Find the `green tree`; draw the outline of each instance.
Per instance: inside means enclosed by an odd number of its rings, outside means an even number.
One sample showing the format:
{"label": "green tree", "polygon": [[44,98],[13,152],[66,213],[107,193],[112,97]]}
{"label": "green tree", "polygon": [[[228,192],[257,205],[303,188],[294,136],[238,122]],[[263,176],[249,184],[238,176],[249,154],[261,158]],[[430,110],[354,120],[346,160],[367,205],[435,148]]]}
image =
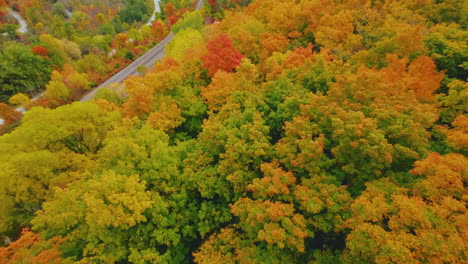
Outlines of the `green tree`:
{"label": "green tree", "polygon": [[204,49],[205,44],[202,36],[200,32],[191,28],[186,29],[182,30],[176,34],[173,40],[168,44],[166,48],[167,56],[171,57],[180,61],[184,61],[188,57],[193,58],[197,53],[199,58],[201,56]]}
{"label": "green tree", "polygon": [[31,52],[30,48],[22,44],[9,42],[4,44],[0,53],[0,101],[6,101],[11,96],[17,93],[26,93],[30,94],[36,92],[48,82],[52,71],[50,62],[46,59]]}
{"label": "green tree", "polygon": [[171,27],[172,32],[177,33],[181,31],[186,29],[191,28],[195,30],[200,31],[202,30],[204,21],[203,22],[203,17],[201,13],[201,11],[195,10],[197,11],[188,12],[184,13],[180,19]]}
{"label": "green tree", "polygon": [[440,98],[441,108],[440,119],[445,123],[450,123],[458,116],[468,112],[468,83],[461,80],[454,80],[447,85],[449,89],[448,94]]}
{"label": "green tree", "polygon": [[462,80],[467,77],[466,72],[468,68],[466,64],[468,53],[468,44],[464,40],[468,37],[468,33],[462,29],[462,26],[457,24],[452,23],[450,24],[438,24],[431,28],[429,33],[425,39],[425,43],[430,50],[432,58],[436,61],[439,70],[447,70],[447,75],[452,78],[457,78]]}

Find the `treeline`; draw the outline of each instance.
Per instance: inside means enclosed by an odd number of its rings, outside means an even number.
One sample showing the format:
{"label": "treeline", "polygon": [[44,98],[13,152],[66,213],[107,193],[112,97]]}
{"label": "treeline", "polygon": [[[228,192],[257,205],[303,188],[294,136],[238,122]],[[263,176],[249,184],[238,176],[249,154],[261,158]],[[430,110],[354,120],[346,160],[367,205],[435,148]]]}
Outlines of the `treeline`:
{"label": "treeline", "polygon": [[[114,89],[102,89],[93,102],[71,104],[52,109],[36,107],[27,112],[18,128],[0,138],[0,191],[0,233],[16,240],[0,250],[0,263],[11,263],[282,263],[466,263],[468,159],[466,63],[468,51],[463,1],[326,1],[254,0],[244,8],[242,2],[208,1],[204,12],[187,13],[172,26],[178,32],[166,51],[167,57],[143,76],[134,76],[126,80],[124,92]],[[204,27],[202,18],[209,15],[220,20]]]}

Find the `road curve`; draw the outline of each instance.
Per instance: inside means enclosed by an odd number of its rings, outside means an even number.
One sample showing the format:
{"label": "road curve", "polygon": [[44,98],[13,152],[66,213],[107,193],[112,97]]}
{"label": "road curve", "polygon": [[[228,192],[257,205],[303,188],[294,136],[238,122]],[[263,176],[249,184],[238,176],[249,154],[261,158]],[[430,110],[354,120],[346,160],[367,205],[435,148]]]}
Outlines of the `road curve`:
{"label": "road curve", "polygon": [[156,14],[156,13],[160,13],[161,11],[160,4],[160,0],[153,0],[154,4],[154,9],[151,17],[147,23],[147,25],[151,25],[154,20],[155,20]]}
{"label": "road curve", "polygon": [[[93,98],[97,91],[106,86],[112,83],[120,83],[128,77],[137,73],[137,68],[143,65],[149,68],[153,66],[155,62],[163,58],[165,53],[165,48],[168,43],[173,39],[174,35],[171,31],[171,33],[157,45],[150,50],[146,53],[134,61],[129,65],[114,75],[102,84],[94,89],[83,97],[79,102],[85,102]],[[199,10],[203,5],[203,0],[199,0],[196,6],[196,10]]]}
{"label": "road curve", "polygon": [[7,10],[9,14],[17,20],[20,26],[17,30],[20,33],[26,33],[30,30],[28,30],[28,26],[26,20],[18,13],[9,8]]}

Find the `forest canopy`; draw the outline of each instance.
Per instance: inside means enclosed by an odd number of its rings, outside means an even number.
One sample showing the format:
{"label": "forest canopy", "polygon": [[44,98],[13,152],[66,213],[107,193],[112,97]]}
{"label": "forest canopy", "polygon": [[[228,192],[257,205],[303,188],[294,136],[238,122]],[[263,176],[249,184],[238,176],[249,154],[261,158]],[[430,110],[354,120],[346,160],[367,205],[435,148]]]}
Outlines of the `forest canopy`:
{"label": "forest canopy", "polygon": [[[32,107],[21,119],[4,104],[0,104],[0,113],[19,123],[15,129],[0,137],[0,232],[6,242],[0,250],[0,263],[279,263],[466,263],[468,259],[468,191],[468,86],[467,6],[463,0],[380,1],[366,0],[207,0],[202,11],[179,12],[185,1],[162,1],[164,20],[155,21],[151,29],[154,39],[160,39],[171,27],[176,34],[166,51],[166,56],[151,69],[125,80],[123,92],[115,87],[101,90],[91,102]],[[90,86],[79,67],[98,67],[89,72],[99,72],[100,57],[91,52],[81,57],[85,62],[51,72],[50,90],[63,97],[63,88]],[[21,54],[39,66],[52,60],[44,60],[45,50],[38,48]],[[116,34],[113,47],[125,47],[129,36]],[[9,104],[28,104],[28,98],[21,94],[12,97]],[[27,91],[25,83],[11,84],[11,94]],[[18,45],[0,56],[7,56],[25,47]],[[48,67],[42,67],[28,74],[40,74]],[[43,37],[43,43],[56,43],[49,37]],[[7,61],[0,60],[0,70]]]}

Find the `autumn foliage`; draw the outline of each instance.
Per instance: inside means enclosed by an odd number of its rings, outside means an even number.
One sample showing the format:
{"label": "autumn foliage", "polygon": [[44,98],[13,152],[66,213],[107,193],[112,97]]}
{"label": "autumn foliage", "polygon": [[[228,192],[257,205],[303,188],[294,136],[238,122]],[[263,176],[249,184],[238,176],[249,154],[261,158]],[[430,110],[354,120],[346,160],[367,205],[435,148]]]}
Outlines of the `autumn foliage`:
{"label": "autumn foliage", "polygon": [[203,67],[207,69],[210,76],[214,76],[218,70],[222,70],[228,72],[233,71],[236,66],[240,64],[241,60],[244,56],[233,46],[232,40],[227,34],[221,34],[206,44],[208,53],[202,57],[203,63]]}
{"label": "autumn foliage", "polygon": [[2,103],[0,103],[0,118],[2,118],[7,125],[17,121],[21,118],[21,113],[20,113],[10,106],[6,104]]}
{"label": "autumn foliage", "polygon": [[49,50],[46,48],[38,45],[38,46],[33,47],[32,52],[37,55],[44,56],[48,56],[49,54]]}
{"label": "autumn foliage", "polygon": [[166,31],[165,27],[163,23],[159,21],[154,21],[152,24],[152,29],[154,36],[157,41],[161,41],[164,37],[165,31]]}
{"label": "autumn foliage", "polygon": [[33,264],[60,264],[64,262],[60,257],[61,252],[57,247],[64,241],[58,237],[45,241],[41,238],[39,234],[33,232],[27,228],[24,228],[19,239],[11,243],[8,247],[0,248],[0,263],[11,264],[25,262]]}
{"label": "autumn foliage", "polygon": [[[164,11],[159,20],[141,30],[115,31],[112,38],[83,41],[83,52],[61,38],[45,35],[40,38],[50,53],[40,55],[29,48],[9,47],[0,64],[0,75],[23,77],[3,66],[14,54],[37,63],[59,62],[46,83],[45,96],[55,109],[45,108],[43,101],[31,100],[11,83],[22,78],[3,78],[11,96],[9,104],[29,109],[23,116],[8,104],[0,104],[0,116],[12,131],[0,137],[0,235],[6,242],[0,250],[0,263],[233,263],[349,264],[362,263],[467,263],[468,111],[466,23],[461,1],[394,1],[240,0],[234,1],[209,0],[204,11],[189,12],[182,8],[184,1],[163,1]],[[97,90],[94,101],[69,103],[107,74],[113,72],[144,48],[139,43],[160,39],[170,30],[175,34],[166,47],[165,58],[121,83]],[[104,55],[91,43],[111,45]],[[77,61],[68,59],[73,53]]]}

